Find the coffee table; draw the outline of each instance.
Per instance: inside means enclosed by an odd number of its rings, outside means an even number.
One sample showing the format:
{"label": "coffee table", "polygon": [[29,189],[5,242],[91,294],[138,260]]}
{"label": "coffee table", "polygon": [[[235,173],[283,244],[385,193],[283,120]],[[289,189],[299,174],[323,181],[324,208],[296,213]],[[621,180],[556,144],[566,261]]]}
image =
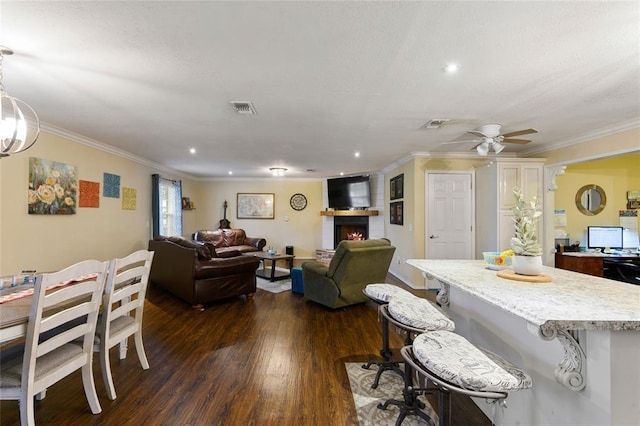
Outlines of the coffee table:
{"label": "coffee table", "polygon": [[[291,270],[293,263],[294,255],[280,254],[269,255],[268,252],[260,251],[258,252],[252,252],[242,253],[245,255],[258,257],[262,262],[262,269],[256,270],[256,275],[269,280],[273,282],[280,279],[290,278],[291,274]],[[276,260],[287,260],[289,268],[288,272],[276,270]],[[266,262],[270,260],[271,262],[271,267],[267,268]]]}

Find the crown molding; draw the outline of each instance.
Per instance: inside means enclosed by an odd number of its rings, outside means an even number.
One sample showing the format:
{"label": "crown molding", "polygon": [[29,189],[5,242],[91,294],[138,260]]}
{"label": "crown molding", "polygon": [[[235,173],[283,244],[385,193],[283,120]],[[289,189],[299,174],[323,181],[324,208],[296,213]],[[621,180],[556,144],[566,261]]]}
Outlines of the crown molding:
{"label": "crown molding", "polygon": [[525,151],[520,154],[524,155],[533,155],[567,147],[600,138],[635,129],[640,127],[640,117],[637,117],[630,120],[607,127],[603,128],[563,141]]}
{"label": "crown molding", "polygon": [[56,136],[62,137],[71,141],[77,143],[105,152],[118,157],[123,158],[148,167],[161,171],[174,174],[180,177],[195,180],[200,180],[200,178],[190,175],[151,161],[93,139],[84,136],[55,126],[48,123],[41,122],[40,125],[41,130]]}

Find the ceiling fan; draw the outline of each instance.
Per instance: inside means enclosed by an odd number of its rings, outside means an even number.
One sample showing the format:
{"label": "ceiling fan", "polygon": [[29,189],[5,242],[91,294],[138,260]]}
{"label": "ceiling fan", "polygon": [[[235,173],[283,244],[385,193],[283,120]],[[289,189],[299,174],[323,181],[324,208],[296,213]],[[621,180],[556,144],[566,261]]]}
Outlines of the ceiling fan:
{"label": "ceiling fan", "polygon": [[501,152],[505,147],[504,143],[525,144],[531,142],[531,140],[523,139],[515,139],[512,137],[529,134],[538,133],[537,129],[528,129],[502,134],[500,134],[501,128],[501,124],[489,124],[485,125],[481,125],[474,130],[467,132],[478,137],[479,139],[464,140],[458,141],[453,141],[448,143],[473,142],[479,143],[472,149],[476,149],[479,155],[486,156],[491,149],[497,154]]}

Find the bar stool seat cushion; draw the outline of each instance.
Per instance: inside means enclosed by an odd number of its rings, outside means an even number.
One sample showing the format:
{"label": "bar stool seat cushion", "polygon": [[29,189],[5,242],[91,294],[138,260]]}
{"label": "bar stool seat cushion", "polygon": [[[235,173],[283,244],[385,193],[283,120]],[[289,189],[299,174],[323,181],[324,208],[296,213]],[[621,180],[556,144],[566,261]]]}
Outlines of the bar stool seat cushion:
{"label": "bar stool seat cushion", "polygon": [[379,303],[388,303],[392,298],[400,296],[401,297],[415,298],[417,297],[408,291],[401,288],[395,285],[383,283],[379,283],[377,284],[370,284],[365,287],[365,294],[369,297],[375,301]]}
{"label": "bar stool seat cushion", "polygon": [[[447,331],[434,331],[417,336],[413,343],[413,353],[417,360],[432,373],[442,379],[460,388],[475,391],[485,391],[502,392],[530,388],[532,384],[530,376],[492,352],[490,357],[463,337],[457,334]],[[492,358],[500,360],[496,363]],[[518,372],[514,375],[509,371]],[[507,366],[506,370],[501,365]]]}
{"label": "bar stool seat cushion", "polygon": [[447,330],[452,331],[456,328],[454,322],[447,317],[430,302],[428,300],[416,297],[412,298],[400,298],[396,297],[389,302],[388,311],[391,317],[403,324],[426,331],[441,330]]}

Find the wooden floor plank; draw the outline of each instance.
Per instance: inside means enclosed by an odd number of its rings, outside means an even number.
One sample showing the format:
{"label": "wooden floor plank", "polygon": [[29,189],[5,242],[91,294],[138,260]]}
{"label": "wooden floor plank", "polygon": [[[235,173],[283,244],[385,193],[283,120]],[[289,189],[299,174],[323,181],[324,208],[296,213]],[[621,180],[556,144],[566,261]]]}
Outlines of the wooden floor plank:
{"label": "wooden floor plank", "polygon": [[[115,347],[111,352],[113,378],[118,397],[114,402],[107,399],[98,363],[94,361],[94,375],[103,413],[92,415],[83,392],[81,375],[76,373],[50,388],[45,399],[36,403],[35,415],[37,424],[94,425],[121,424],[172,425],[357,425],[357,418],[344,362],[363,362],[379,357],[381,330],[375,305],[371,302],[334,311],[305,300],[303,296],[287,292],[272,294],[259,289],[253,299],[235,298],[207,306],[204,311],[198,311],[161,290],[150,288],[147,294],[144,321],[144,339],[150,370],[141,370],[132,341],[127,359],[119,361]],[[467,397],[453,397],[453,425],[490,425],[489,421]],[[19,425],[18,403],[13,401],[0,401],[0,425]],[[391,345],[400,348],[404,338],[391,331]],[[433,299],[434,295],[427,291],[411,290],[419,296]],[[390,275],[389,280],[407,288]]]}

